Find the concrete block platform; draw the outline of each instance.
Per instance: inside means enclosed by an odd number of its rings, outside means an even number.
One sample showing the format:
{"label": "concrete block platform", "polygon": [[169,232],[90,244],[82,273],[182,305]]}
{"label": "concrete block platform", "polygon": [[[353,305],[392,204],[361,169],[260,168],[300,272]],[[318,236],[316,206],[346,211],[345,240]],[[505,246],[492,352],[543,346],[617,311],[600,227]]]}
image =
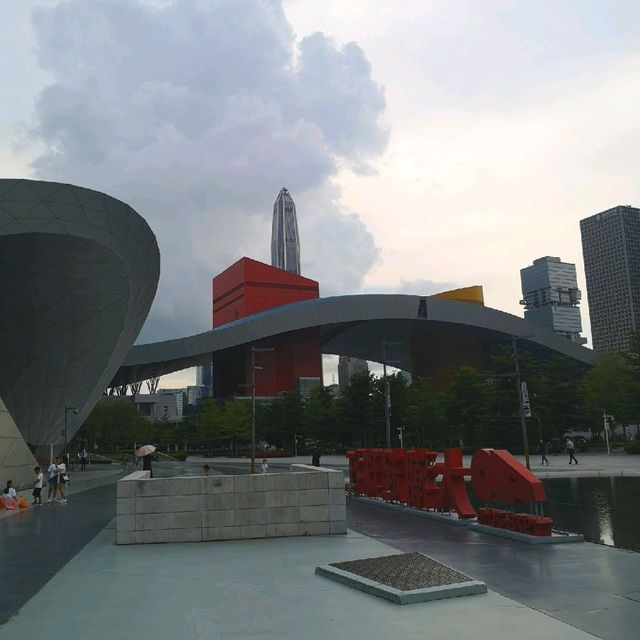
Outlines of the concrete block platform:
{"label": "concrete block platform", "polygon": [[535,536],[518,532],[480,524],[476,522],[470,522],[468,526],[469,530],[476,532],[504,538],[527,544],[537,545],[546,544],[558,544],[578,542],[584,542],[584,535],[576,533],[553,531],[552,536]]}
{"label": "concrete block platform", "polygon": [[346,514],[343,474],[338,471],[304,465],[293,465],[290,473],[225,476],[150,478],[148,471],[136,471],[118,482],[117,498],[116,541],[119,545],[210,541],[219,540],[322,535],[342,535],[346,533]]}

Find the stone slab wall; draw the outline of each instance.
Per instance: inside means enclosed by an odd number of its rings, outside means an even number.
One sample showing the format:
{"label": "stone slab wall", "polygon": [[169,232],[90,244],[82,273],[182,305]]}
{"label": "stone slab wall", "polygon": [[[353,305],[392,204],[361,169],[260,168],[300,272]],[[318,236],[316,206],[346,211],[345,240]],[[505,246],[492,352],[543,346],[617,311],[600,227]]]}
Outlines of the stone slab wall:
{"label": "stone slab wall", "polygon": [[251,475],[159,478],[150,479],[147,471],[134,472],[118,482],[116,543],[123,544],[205,541],[311,535],[329,535],[346,533],[344,478],[342,472],[303,465],[292,465],[292,472]]}

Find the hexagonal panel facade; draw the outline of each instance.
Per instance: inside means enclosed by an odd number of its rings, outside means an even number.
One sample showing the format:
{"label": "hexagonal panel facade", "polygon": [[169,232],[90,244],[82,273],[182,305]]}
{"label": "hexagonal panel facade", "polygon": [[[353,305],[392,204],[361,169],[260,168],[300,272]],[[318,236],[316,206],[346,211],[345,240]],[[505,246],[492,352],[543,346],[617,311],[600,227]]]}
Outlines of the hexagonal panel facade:
{"label": "hexagonal panel facade", "polygon": [[160,258],[155,236],[143,218],[126,204],[99,192],[67,184],[28,180],[0,179],[0,394],[27,443],[38,448],[63,444],[65,407],[77,407],[78,415],[69,412],[67,439],[71,438],[102,393],[124,359],[143,325],[155,295],[159,276]]}

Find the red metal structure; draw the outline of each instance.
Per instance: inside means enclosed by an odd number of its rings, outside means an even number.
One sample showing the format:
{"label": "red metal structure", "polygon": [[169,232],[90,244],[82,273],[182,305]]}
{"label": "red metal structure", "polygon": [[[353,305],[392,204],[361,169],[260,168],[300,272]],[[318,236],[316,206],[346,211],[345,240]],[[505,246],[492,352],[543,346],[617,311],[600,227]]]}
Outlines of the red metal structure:
{"label": "red metal structure", "polygon": [[553,521],[549,518],[488,507],[475,511],[469,499],[464,478],[471,477],[474,491],[478,498],[490,503],[494,501],[509,505],[543,502],[546,498],[542,484],[539,479],[522,465],[505,450],[481,449],[474,454],[470,468],[464,468],[461,448],[444,450],[444,461],[438,462],[438,452],[426,449],[358,449],[348,452],[350,483],[356,494],[406,504],[415,508],[456,512],[460,518],[478,517],[478,523],[540,536],[550,535]]}
{"label": "red metal structure", "polygon": [[[318,282],[249,258],[243,257],[213,279],[212,288],[212,324],[215,329],[228,323],[277,307],[319,297],[319,286]],[[296,380],[308,378],[322,379],[322,365],[320,339],[316,329],[308,330],[276,336],[267,341],[257,342],[255,346],[273,348],[273,352],[260,353],[257,364],[263,368],[256,379],[256,396],[273,396],[296,389]],[[214,377],[217,397],[236,394],[251,381],[251,346],[247,345],[216,354],[214,361]]]}

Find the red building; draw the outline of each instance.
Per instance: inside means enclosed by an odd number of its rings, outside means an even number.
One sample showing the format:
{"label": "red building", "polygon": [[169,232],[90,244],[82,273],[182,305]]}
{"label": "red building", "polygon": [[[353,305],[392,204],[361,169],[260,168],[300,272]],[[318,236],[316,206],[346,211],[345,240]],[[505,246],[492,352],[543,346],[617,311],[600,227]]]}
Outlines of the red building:
{"label": "red building", "polygon": [[[214,278],[212,285],[212,324],[214,328],[269,309],[301,301],[319,298],[319,286],[317,282],[252,259],[244,257]],[[256,373],[256,396],[273,396],[298,388],[313,379],[322,380],[322,365],[320,341],[317,330],[308,330],[279,336],[254,344],[260,348],[273,348],[274,352],[263,352],[256,354],[256,364],[263,369]],[[214,362],[215,396],[249,395],[251,390],[247,386],[251,381],[251,345],[217,353]]]}

